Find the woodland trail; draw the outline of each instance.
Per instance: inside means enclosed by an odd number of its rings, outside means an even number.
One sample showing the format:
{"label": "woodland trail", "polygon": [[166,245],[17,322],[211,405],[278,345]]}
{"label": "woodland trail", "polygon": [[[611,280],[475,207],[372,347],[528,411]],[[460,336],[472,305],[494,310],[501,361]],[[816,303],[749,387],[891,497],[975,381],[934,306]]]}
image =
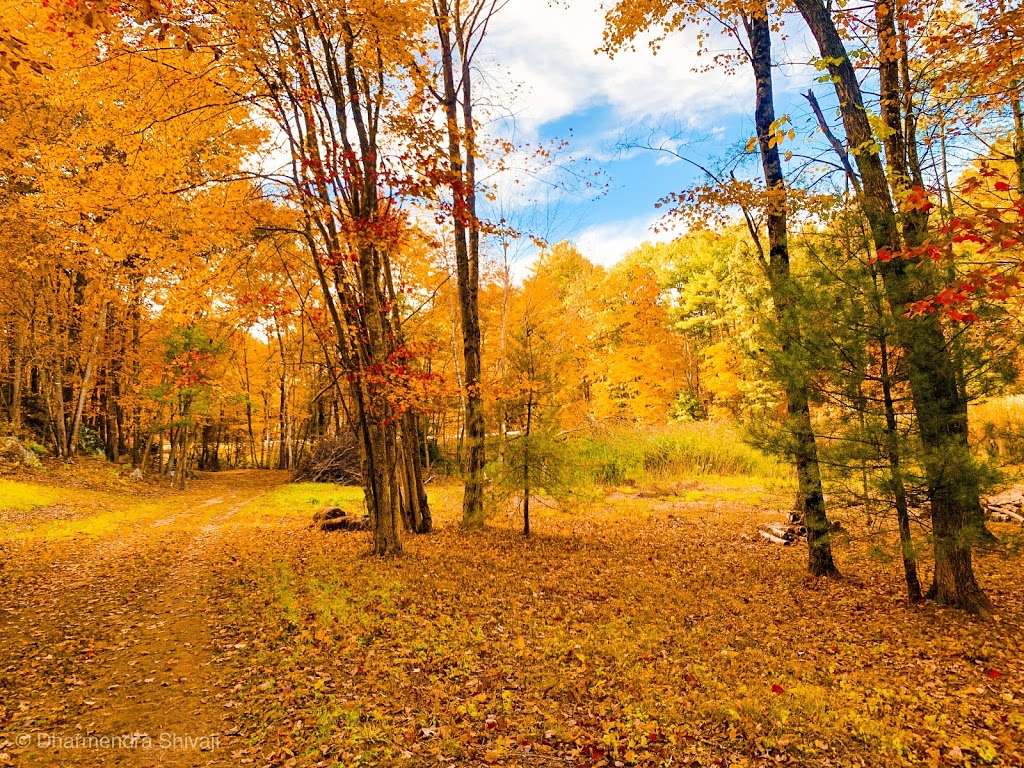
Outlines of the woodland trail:
{"label": "woodland trail", "polygon": [[226,692],[217,683],[215,664],[216,617],[210,603],[211,563],[225,554],[225,524],[249,501],[288,479],[283,472],[226,472],[198,482],[188,492],[170,494],[158,504],[160,514],[127,521],[125,525],[95,537],[80,535],[66,541],[29,541],[0,556],[5,571],[0,594],[0,759],[0,763],[33,766],[183,766],[231,764],[232,733]]}

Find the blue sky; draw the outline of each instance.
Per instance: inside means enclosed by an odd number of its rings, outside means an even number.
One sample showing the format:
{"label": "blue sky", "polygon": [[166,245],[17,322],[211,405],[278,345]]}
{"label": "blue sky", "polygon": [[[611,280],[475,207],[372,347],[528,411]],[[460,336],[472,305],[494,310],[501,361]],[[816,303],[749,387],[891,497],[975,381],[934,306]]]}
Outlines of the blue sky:
{"label": "blue sky", "polygon": [[[650,231],[659,214],[653,205],[661,196],[682,189],[700,177],[694,168],[663,153],[642,150],[622,151],[623,138],[659,144],[676,135],[687,143],[682,152],[700,162],[710,162],[746,142],[752,133],[753,82],[742,66],[732,76],[719,70],[699,71],[711,61],[697,56],[693,32],[672,34],[655,56],[644,43],[612,60],[593,51],[600,45],[603,16],[598,0],[577,0],[567,5],[541,0],[513,0],[494,20],[479,64],[486,99],[495,105],[491,110],[492,124],[527,146],[544,145],[556,140],[568,140],[562,157],[577,159],[570,166],[589,172],[599,168],[608,189],[600,198],[555,182],[566,177],[549,169],[533,176],[519,172],[505,175],[498,184],[499,197],[528,220],[526,226],[551,240],[573,239],[589,259],[609,265],[645,240],[666,239],[671,235]],[[782,67],[776,74],[777,112],[792,114],[798,128],[809,127],[804,118],[807,110],[796,90],[812,79],[805,66]],[[805,61],[812,55],[800,37],[795,40],[776,40],[776,60]],[[520,272],[525,270],[534,249],[522,246]]]}

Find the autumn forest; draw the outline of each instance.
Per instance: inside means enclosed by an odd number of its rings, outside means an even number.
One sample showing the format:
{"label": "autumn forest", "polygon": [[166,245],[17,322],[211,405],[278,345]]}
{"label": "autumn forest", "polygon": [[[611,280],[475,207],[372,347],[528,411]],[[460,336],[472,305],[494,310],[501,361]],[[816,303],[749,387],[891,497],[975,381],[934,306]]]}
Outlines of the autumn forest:
{"label": "autumn forest", "polygon": [[1002,0],[791,0],[0,0],[0,766],[1024,766],[1024,56],[1024,9]]}

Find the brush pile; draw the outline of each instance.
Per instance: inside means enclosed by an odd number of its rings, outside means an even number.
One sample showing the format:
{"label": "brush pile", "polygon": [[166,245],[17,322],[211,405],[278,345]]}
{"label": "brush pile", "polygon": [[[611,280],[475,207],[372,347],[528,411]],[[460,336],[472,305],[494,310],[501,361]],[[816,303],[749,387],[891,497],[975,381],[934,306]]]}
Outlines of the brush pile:
{"label": "brush pile", "polygon": [[339,436],[322,439],[315,444],[307,455],[303,457],[296,469],[294,480],[306,482],[327,482],[348,485],[359,485],[361,481],[361,465],[358,447],[353,437],[347,433]]}

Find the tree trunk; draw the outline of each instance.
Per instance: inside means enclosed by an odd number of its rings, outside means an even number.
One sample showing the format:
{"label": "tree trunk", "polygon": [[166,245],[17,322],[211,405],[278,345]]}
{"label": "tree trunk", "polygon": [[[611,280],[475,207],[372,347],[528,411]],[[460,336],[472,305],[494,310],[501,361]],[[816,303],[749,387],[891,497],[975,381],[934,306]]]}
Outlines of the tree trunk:
{"label": "tree trunk", "polygon": [[285,348],[279,323],[275,320],[275,333],[278,343],[280,362],[279,383],[278,436],[279,440],[277,468],[283,470],[290,468],[290,441],[288,431],[287,380],[287,369]]}
{"label": "tree trunk", "polygon": [[49,391],[46,396],[49,419],[54,438],[54,442],[57,456],[66,459],[70,458],[67,450],[68,446],[66,417],[63,393],[63,385],[60,372],[60,364],[56,367],[56,377],[51,376],[48,387]]}
{"label": "tree trunk", "polygon": [[802,346],[802,332],[794,301],[788,244],[788,217],[785,196],[785,184],[777,145],[772,139],[776,121],[773,95],[770,28],[765,6],[762,15],[745,18],[756,85],[755,123],[766,186],[772,196],[767,216],[767,226],[769,242],[768,276],[776,316],[785,368],[782,372],[787,402],[787,426],[791,434],[790,446],[798,477],[798,491],[807,531],[809,572],[817,576],[837,576],[838,572],[833,559],[830,540],[831,527],[826,511],[815,437],[812,425],[805,368],[800,361],[794,361]]}
{"label": "tree trunk", "polygon": [[[210,468],[214,471],[220,471],[221,467],[220,458],[220,452],[222,439],[223,421],[223,414],[222,412],[216,426],[215,431],[214,444],[212,450],[212,463]],[[229,452],[227,455],[230,456]]]}
{"label": "tree trunk", "polygon": [[403,417],[403,449],[409,474],[409,492],[411,501],[416,512],[417,524],[414,531],[422,534],[429,533],[433,530],[432,518],[423,479],[420,450],[420,436],[416,416],[411,412],[406,412]]}
{"label": "tree trunk", "polygon": [[[394,428],[389,416],[390,408],[384,393],[370,390],[360,376],[358,397],[364,402],[360,410],[368,452],[368,467],[374,500],[374,553],[382,556],[401,553],[403,548],[400,536],[401,514],[396,478],[398,467]],[[365,309],[363,320],[365,325],[366,341],[361,365],[363,372],[381,369],[386,362],[388,351],[385,335],[379,283],[376,266],[376,256],[370,247],[359,248],[359,276]]]}
{"label": "tree trunk", "polygon": [[526,427],[524,437],[523,472],[523,536],[530,536],[530,502],[531,488],[530,465],[530,439],[532,431],[533,403],[533,393],[532,389],[528,393]]}
{"label": "tree trunk", "polygon": [[[916,557],[910,525],[909,510],[900,457],[898,427],[892,392],[891,365],[889,355],[887,335],[883,327],[878,337],[880,356],[880,371],[886,427],[885,434],[885,453],[890,467],[890,481],[897,515],[901,554],[908,597],[911,603],[920,602],[923,598],[922,590],[918,575]],[[884,323],[880,297],[876,302],[879,324]]]}
{"label": "tree trunk", "polygon": [[[478,527],[484,524],[483,499],[484,494],[485,430],[481,384],[481,361],[478,295],[479,273],[479,224],[476,218],[475,191],[475,148],[470,65],[465,32],[445,0],[439,0],[437,24],[440,42],[444,105],[448,138],[448,157],[453,197],[456,273],[462,330],[465,385],[465,416],[463,526]],[[455,64],[456,45],[461,55],[460,75],[463,107],[461,121],[458,108],[459,90],[456,81]],[[457,30],[456,41],[452,40],[452,29]]]}
{"label": "tree trunk", "polygon": [[179,429],[179,444],[177,456],[175,463],[175,485],[180,490],[184,490],[186,486],[188,467],[189,439],[190,429],[184,425]]}
{"label": "tree trunk", "polygon": [[24,375],[24,371],[26,324],[20,317],[16,317],[14,323],[14,337],[11,352],[12,359],[11,364],[11,393],[8,410],[8,415],[12,431],[17,434],[20,429],[21,421],[22,386]]}
{"label": "tree trunk", "polygon": [[76,456],[85,405],[91,390],[92,381],[100,338],[105,329],[108,304],[104,302],[101,309],[100,317],[87,354],[85,367],[70,428],[67,435],[67,456]]}
{"label": "tree trunk", "polygon": [[1011,94],[1011,103],[1014,121],[1014,130],[1012,143],[1014,162],[1017,176],[1018,194],[1024,196],[1024,108],[1022,108],[1021,99],[1018,94]]}
{"label": "tree trunk", "polygon": [[[150,462],[156,446],[157,433],[151,433],[146,440],[145,445],[138,462],[136,465],[144,475]],[[161,469],[159,459],[157,465],[157,472],[159,473]]]}
{"label": "tree trunk", "polygon": [[[132,375],[130,389],[137,393],[141,376],[141,301],[137,294],[133,294],[131,316],[131,342],[132,362],[131,367]],[[133,397],[131,407],[132,459],[133,467],[138,467],[143,459],[139,452],[141,448],[142,440],[141,408],[137,397]]]}

